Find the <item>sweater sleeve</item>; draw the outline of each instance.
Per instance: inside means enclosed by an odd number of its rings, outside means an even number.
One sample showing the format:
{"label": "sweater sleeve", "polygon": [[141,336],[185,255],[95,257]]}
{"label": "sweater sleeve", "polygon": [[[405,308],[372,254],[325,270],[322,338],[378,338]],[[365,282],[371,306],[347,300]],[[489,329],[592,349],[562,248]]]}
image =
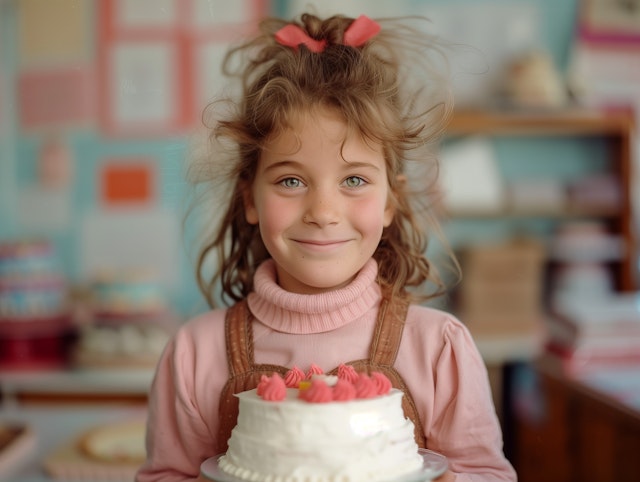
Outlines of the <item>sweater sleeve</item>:
{"label": "sweater sleeve", "polygon": [[486,367],[468,331],[462,324],[450,320],[444,327],[442,349],[435,361],[433,415],[427,435],[429,448],[446,455],[449,462],[449,469],[456,473],[456,482],[516,481],[516,475],[511,465],[504,456],[502,434],[493,403]]}
{"label": "sweater sleeve", "polygon": [[[206,372],[211,379],[219,378],[213,374],[220,370],[211,370],[211,357],[204,360],[200,354],[210,352],[213,348],[210,343],[209,350],[197,346],[205,337],[190,325],[178,332],[167,346],[157,366],[149,398],[146,442],[147,459],[136,475],[136,482],[160,481],[165,482],[192,481],[198,480],[200,464],[207,458],[216,455],[211,452],[215,442],[212,436],[216,429],[212,414],[217,414],[217,407],[208,406],[215,398],[206,401],[201,393],[208,391],[203,386]],[[221,373],[221,378],[227,374]]]}

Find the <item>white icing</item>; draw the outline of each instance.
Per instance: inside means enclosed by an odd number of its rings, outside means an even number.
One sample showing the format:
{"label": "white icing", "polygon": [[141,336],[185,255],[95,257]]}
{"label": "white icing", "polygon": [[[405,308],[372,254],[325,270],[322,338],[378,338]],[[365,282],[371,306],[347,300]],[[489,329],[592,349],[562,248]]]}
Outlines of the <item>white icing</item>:
{"label": "white icing", "polygon": [[311,376],[312,381],[313,380],[322,380],[328,386],[332,387],[336,385],[338,381],[338,377],[334,375],[319,374],[315,374]]}
{"label": "white icing", "polygon": [[222,470],[238,478],[259,482],[371,482],[392,480],[423,468],[423,460],[414,439],[414,424],[404,416],[401,404],[403,393],[394,389],[387,395],[369,399],[327,403],[308,403],[297,399],[297,389],[287,389],[287,399],[281,402],[262,401],[253,390],[239,394],[240,404],[238,422],[232,433],[227,453],[219,459],[219,465]]}

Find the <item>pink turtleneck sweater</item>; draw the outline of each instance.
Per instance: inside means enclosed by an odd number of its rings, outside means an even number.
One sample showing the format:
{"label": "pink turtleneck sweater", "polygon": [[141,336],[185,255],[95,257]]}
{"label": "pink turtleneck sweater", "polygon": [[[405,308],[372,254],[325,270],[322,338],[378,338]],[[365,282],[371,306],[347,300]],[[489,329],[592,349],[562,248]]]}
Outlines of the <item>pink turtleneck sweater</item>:
{"label": "pink turtleneck sweater", "polygon": [[[395,367],[407,383],[420,414],[429,448],[446,456],[457,481],[515,481],[515,472],[502,453],[502,436],[492,400],[485,366],[467,329],[448,313],[413,304],[409,309]],[[167,346],[159,362],[150,395],[147,438],[148,459],[137,475],[137,482],[197,480],[201,462],[217,454],[212,453],[218,431],[218,410],[220,393],[228,377],[224,329],[225,310],[212,310],[184,324]],[[255,276],[255,291],[249,295],[248,304],[256,320],[254,324],[255,362],[291,367],[296,366],[305,371],[314,363],[326,372],[349,360],[366,359],[381,297],[380,289],[376,281],[377,263],[370,259],[352,283],[340,290],[316,295],[301,295],[284,291],[276,284],[275,264],[270,260],[260,266]]]}

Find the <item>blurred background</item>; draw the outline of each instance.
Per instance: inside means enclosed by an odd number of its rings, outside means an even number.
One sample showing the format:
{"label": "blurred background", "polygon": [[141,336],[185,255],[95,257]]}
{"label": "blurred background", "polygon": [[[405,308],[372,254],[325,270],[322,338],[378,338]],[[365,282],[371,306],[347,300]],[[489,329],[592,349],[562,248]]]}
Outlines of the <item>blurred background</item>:
{"label": "blurred background", "polygon": [[[156,360],[170,334],[185,320],[208,309],[194,282],[197,230],[209,217],[183,224],[191,191],[185,180],[186,163],[203,131],[202,110],[226,86],[219,70],[226,49],[254,30],[258,20],[268,15],[292,17],[304,11],[374,17],[418,15],[430,18],[429,32],[455,45],[449,59],[457,108],[440,151],[444,230],[462,265],[463,279],[435,304],[455,313],[470,328],[488,367],[497,410],[503,426],[506,452],[523,481],[638,480],[640,440],[640,322],[638,290],[638,132],[634,114],[640,105],[640,0],[414,0],[378,1],[197,0],[0,0],[0,443],[0,479],[19,480],[63,479],[76,469],[111,480],[128,480],[138,460],[133,457],[114,471],[104,461],[110,455],[89,453],[77,447],[87,430],[120,422],[129,428],[144,415],[146,396]],[[439,259],[439,245],[432,246],[434,259]]]}

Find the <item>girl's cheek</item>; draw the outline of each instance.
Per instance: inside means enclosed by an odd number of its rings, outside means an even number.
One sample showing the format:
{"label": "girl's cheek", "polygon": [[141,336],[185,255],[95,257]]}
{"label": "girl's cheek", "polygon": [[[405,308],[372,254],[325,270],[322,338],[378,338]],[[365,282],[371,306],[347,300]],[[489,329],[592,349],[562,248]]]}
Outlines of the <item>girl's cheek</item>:
{"label": "girl's cheek", "polygon": [[297,213],[298,209],[296,205],[289,200],[281,198],[273,198],[269,199],[265,199],[263,209],[263,219],[273,225],[279,225],[287,221]]}

